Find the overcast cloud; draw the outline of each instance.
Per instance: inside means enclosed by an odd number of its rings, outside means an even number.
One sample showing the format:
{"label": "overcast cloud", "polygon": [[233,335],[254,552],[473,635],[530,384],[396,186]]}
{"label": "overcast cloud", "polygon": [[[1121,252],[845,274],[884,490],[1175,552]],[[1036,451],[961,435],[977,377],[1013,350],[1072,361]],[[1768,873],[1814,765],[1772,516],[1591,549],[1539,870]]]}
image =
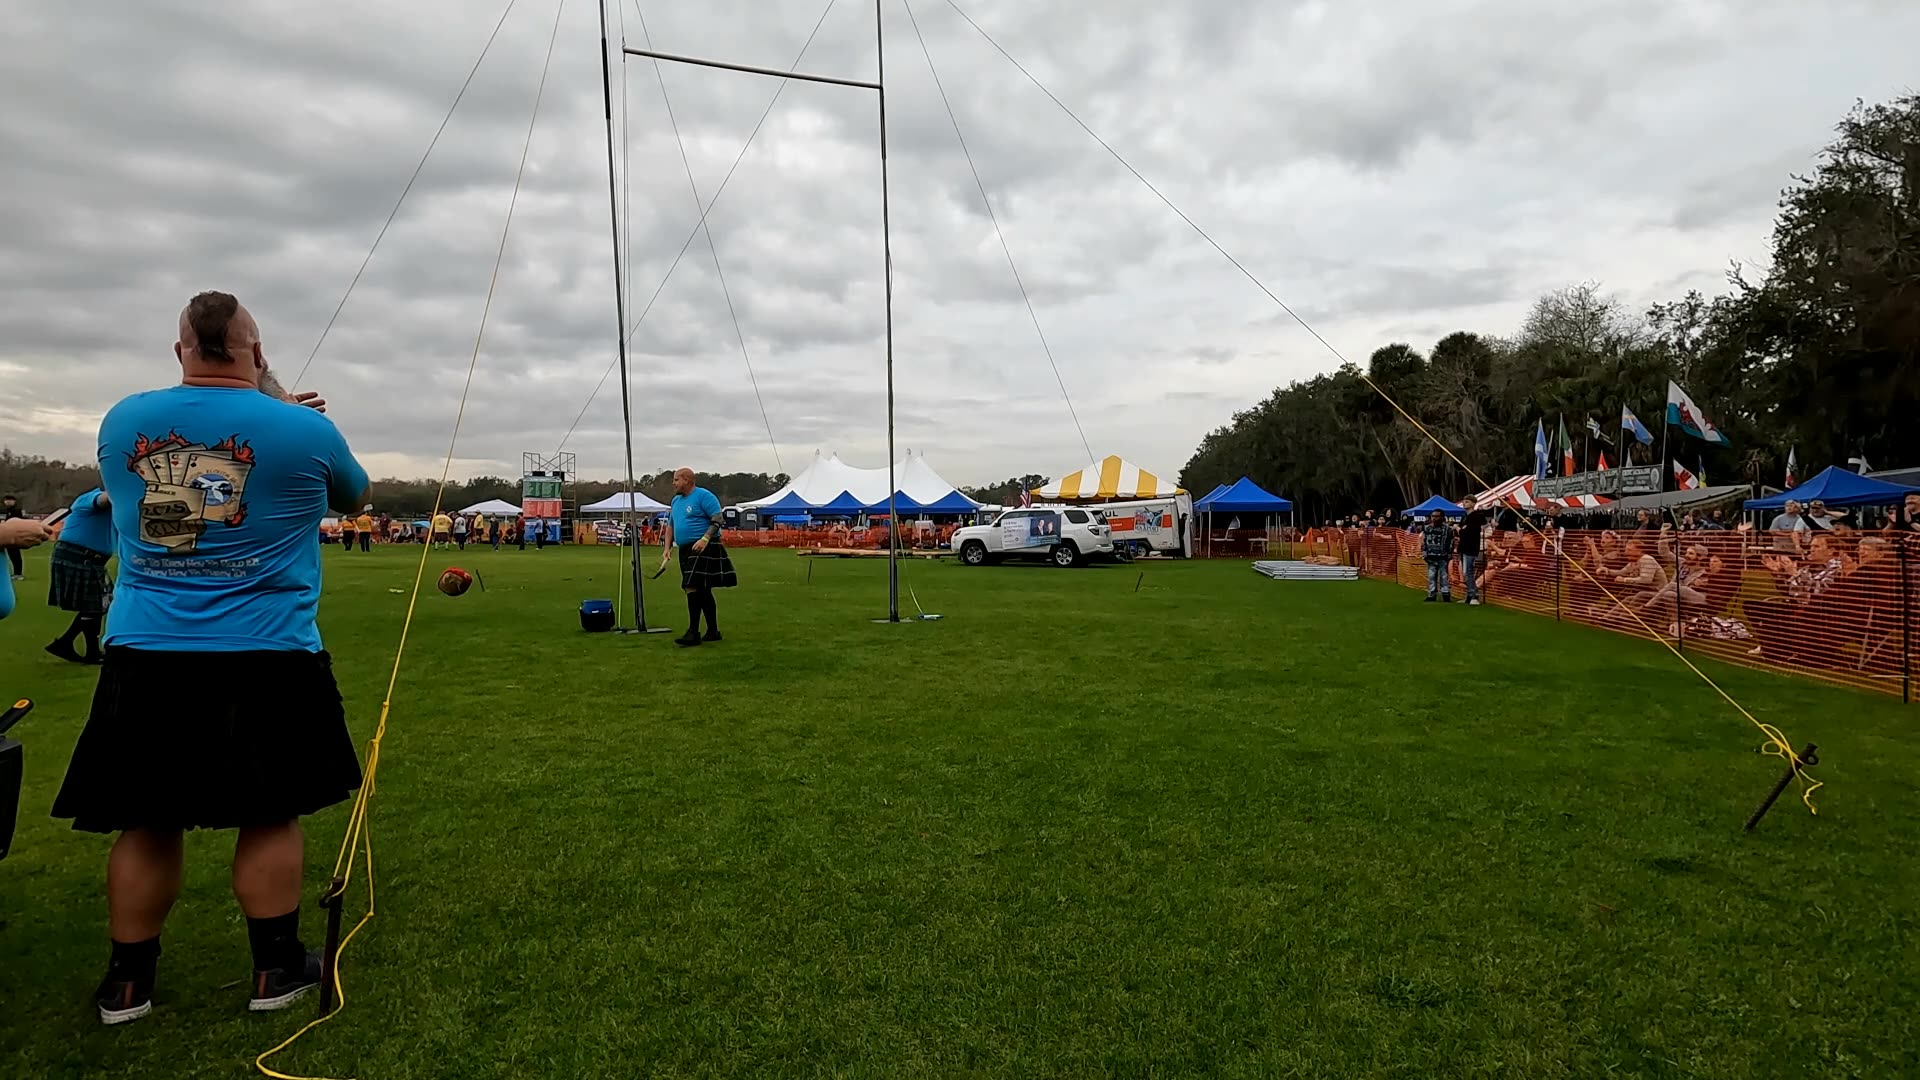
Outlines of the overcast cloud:
{"label": "overcast cloud", "polygon": [[[1350,358],[1397,338],[1424,348],[1452,329],[1510,332],[1538,292],[1593,278],[1635,306],[1721,285],[1727,262],[1763,260],[1778,188],[1805,169],[1856,96],[1878,101],[1911,88],[1920,6],[1900,0],[1616,0],[1604,4],[1498,0],[1210,0],[1206,2],[962,0],[963,8]],[[502,9],[500,2],[147,1],[24,5],[10,12],[0,116],[0,446],[69,459],[90,459],[99,415],[121,395],[177,379],[169,347],[179,307],[203,287],[236,291],[262,322],[270,359],[287,379],[302,365]],[[1333,367],[1333,359],[1185,227],[940,0],[912,4],[1093,449],[1173,474],[1205,432],[1281,383]],[[885,461],[880,191],[873,95],[850,88],[790,84],[708,220],[783,465],[796,472],[817,448],[866,466]],[[899,0],[885,0],[893,239],[898,439],[962,485],[1032,471],[1058,476],[1086,458]],[[376,475],[437,475],[471,353],[557,0],[521,0],[307,376]],[[568,0],[458,446],[455,474],[517,473],[522,451],[554,451],[612,359],[615,328],[596,4]],[[776,463],[705,240],[696,240],[631,343],[638,466],[773,471]],[[698,217],[652,64],[626,64],[632,294],[637,315]],[[627,3],[618,16],[637,47],[643,11],[656,48],[786,69],[826,0],[718,0],[676,5]],[[671,65],[663,73],[701,198],[710,199],[778,82]],[[871,3],[837,0],[802,68],[870,79],[876,63]],[[588,476],[622,471],[618,378],[609,378],[566,445]]]}

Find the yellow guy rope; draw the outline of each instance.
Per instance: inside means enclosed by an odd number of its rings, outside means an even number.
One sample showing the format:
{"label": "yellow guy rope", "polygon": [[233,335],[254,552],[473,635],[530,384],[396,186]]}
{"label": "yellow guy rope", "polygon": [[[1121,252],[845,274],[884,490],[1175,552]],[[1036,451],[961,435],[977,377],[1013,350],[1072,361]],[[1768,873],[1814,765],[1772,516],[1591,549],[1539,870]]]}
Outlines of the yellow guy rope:
{"label": "yellow guy rope", "polygon": [[[373,856],[368,811],[374,794],[382,744],[420,590],[432,545],[423,544],[375,732],[368,744],[363,781],[356,798],[332,875],[346,885],[351,879],[357,854],[364,854],[368,904],[366,912],[341,941],[333,966],[335,1001],[333,1010],[301,1027],[293,1035],[257,1057],[255,1063],[261,1073],[276,1080],[328,1080],[324,1078],[299,1077],[275,1071],[264,1062],[287,1048],[309,1031],[339,1015],[347,1005],[338,964],[349,943],[374,916]],[[519,165],[464,383],[434,505],[433,517],[439,514],[503,260],[565,1],[557,3],[554,23]]]}
{"label": "yellow guy rope", "polygon": [[[1350,363],[1344,355],[1107,142],[953,0],[946,0],[948,6],[1082,129],[1177,216],[1342,364]],[[1782,731],[1759,720],[1674,646],[1628,609],[1643,629],[1660,642],[1767,738],[1767,752],[1790,761],[1803,785],[1802,799],[1811,812],[1817,812],[1810,795],[1823,784],[1804,772],[1805,761],[1794,751]],[[1360,377],[1423,435],[1486,489],[1492,487],[1366,374],[1359,371]],[[1575,560],[1574,565],[1611,600],[1619,604],[1619,599]],[[1528,526],[1545,539],[1545,532],[1528,522]]]}
{"label": "yellow guy rope", "polygon": [[[1591,583],[1624,611],[1652,638],[1661,644],[1766,737],[1766,753],[1781,757],[1792,763],[1795,776],[1803,783],[1802,800],[1810,812],[1818,814],[1812,798],[1812,792],[1825,785],[1807,773],[1805,761],[1795,752],[1786,736],[1776,727],[1760,720],[1693,662],[1664,635],[1657,632],[1630,606],[1613,593],[1577,559],[1570,559],[1570,563]],[[1492,487],[1437,437],[1365,373],[1359,372],[1364,382],[1485,490]],[[1545,532],[1522,515],[1519,520],[1542,538],[1543,543],[1557,543],[1558,538],[1549,538]]]}

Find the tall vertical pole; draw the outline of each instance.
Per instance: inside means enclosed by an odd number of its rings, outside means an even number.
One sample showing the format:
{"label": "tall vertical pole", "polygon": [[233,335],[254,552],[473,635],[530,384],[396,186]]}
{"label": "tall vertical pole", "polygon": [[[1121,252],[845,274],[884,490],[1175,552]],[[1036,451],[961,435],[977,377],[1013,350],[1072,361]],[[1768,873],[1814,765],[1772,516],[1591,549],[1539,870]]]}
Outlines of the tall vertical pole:
{"label": "tall vertical pole", "polygon": [[875,0],[879,118],[879,140],[882,187],[883,247],[885,259],[885,282],[888,470],[889,549],[888,554],[889,622],[899,622],[897,554],[899,541],[899,526],[896,502],[893,359],[893,301],[888,183],[886,102],[885,93],[882,0]]}
{"label": "tall vertical pole", "polygon": [[611,83],[606,0],[599,0],[599,11],[611,229],[616,305],[616,341],[621,390],[628,502],[625,519],[627,542],[634,547],[631,562],[632,585],[636,608],[636,629],[646,632],[643,578],[640,555],[641,548],[636,522],[637,483],[634,468],[632,415],[626,342],[625,296],[618,195],[615,173],[615,140],[611,102]]}

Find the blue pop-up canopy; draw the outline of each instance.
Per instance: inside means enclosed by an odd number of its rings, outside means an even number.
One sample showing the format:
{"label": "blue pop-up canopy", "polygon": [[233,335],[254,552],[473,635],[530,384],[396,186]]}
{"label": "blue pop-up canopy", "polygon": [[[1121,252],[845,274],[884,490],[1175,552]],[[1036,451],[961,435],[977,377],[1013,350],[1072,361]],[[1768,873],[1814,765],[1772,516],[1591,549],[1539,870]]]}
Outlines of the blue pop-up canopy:
{"label": "blue pop-up canopy", "polygon": [[1195,504],[1196,511],[1216,513],[1278,513],[1291,511],[1294,505],[1288,500],[1266,491],[1247,477],[1243,476],[1233,484],[1219,488]]}
{"label": "blue pop-up canopy", "polygon": [[816,509],[795,492],[789,491],[785,496],[773,502],[759,505],[756,509],[762,513],[781,514],[810,511]]}
{"label": "blue pop-up canopy", "polygon": [[968,514],[978,510],[978,504],[955,489],[935,501],[919,505],[923,513],[943,514]]}
{"label": "blue pop-up canopy", "polygon": [[1462,507],[1435,494],[1416,507],[1409,508],[1407,513],[1419,517],[1424,517],[1437,510],[1450,517],[1460,517],[1465,515],[1465,511]]}
{"label": "blue pop-up canopy", "polygon": [[1891,505],[1900,502],[1905,495],[1920,490],[1879,480],[1834,466],[1830,466],[1806,482],[1790,490],[1769,497],[1745,501],[1745,508],[1751,510],[1781,510],[1788,501],[1808,502],[1818,499],[1831,507]]}
{"label": "blue pop-up canopy", "polygon": [[860,514],[867,509],[866,505],[848,491],[844,490],[832,499],[816,508],[817,513],[830,515],[851,516]]}

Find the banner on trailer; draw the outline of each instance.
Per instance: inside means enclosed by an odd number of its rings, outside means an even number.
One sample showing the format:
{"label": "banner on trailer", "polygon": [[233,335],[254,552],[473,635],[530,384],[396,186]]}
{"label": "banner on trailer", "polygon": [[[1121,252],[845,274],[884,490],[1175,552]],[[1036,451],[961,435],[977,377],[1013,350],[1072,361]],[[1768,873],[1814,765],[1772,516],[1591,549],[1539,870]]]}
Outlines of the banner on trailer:
{"label": "banner on trailer", "polygon": [[1105,519],[1116,541],[1129,540],[1144,541],[1156,547],[1178,547],[1176,516],[1169,503],[1169,509],[1141,508],[1119,513],[1109,513]]}
{"label": "banner on trailer", "polygon": [[1050,512],[1011,514],[1002,520],[1002,550],[1015,550],[1033,547],[1048,546],[1058,542],[1060,531],[1058,514]]}
{"label": "banner on trailer", "polygon": [[1584,473],[1566,477],[1538,479],[1534,483],[1534,495],[1542,499],[1556,499],[1585,495],[1600,495],[1611,496],[1658,493],[1662,490],[1661,468],[1657,466],[1639,466]]}

